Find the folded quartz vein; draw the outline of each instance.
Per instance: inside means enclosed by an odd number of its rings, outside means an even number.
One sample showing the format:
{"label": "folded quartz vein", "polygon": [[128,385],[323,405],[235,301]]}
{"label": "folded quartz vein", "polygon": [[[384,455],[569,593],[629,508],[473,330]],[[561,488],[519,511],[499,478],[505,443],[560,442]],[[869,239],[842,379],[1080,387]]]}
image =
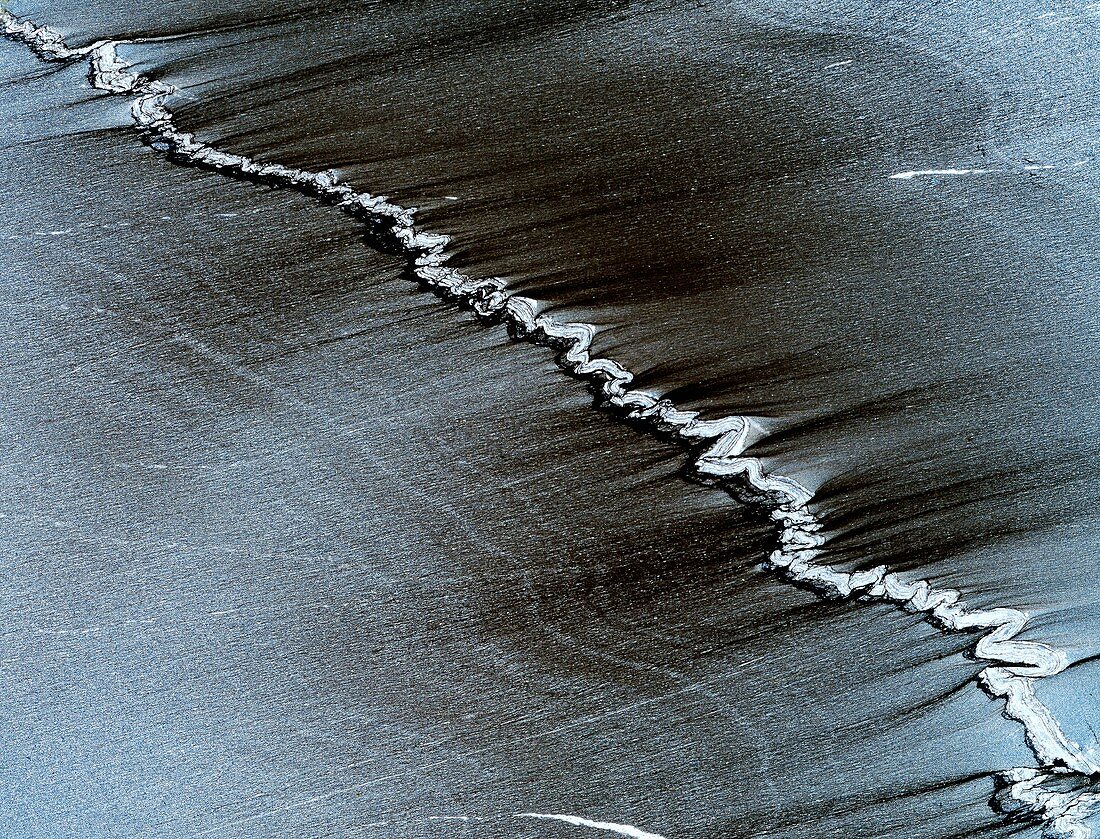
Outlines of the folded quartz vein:
{"label": "folded quartz vein", "polygon": [[117,52],[126,42],[102,41],[80,48],[69,47],[59,33],[0,10],[5,35],[25,44],[46,61],[88,60],[90,83],[99,90],[132,97],[131,116],[149,144],[180,162],[309,193],[365,224],[376,244],[403,252],[411,274],[436,295],[472,311],[480,320],[504,324],[514,338],[554,348],[563,369],[592,386],[608,409],[693,449],[693,475],[765,510],[778,530],[778,545],[766,564],[793,584],[805,585],[825,597],[865,597],[897,605],[947,631],[980,634],[972,653],[989,664],[978,677],[985,692],[1004,701],[1004,715],[1021,724],[1041,769],[1013,769],[1000,778],[999,804],[1008,814],[1042,820],[1048,837],[1085,837],[1091,834],[1083,822],[1100,804],[1100,795],[1090,791],[1100,774],[1100,762],[1066,737],[1056,719],[1034,692],[1034,680],[1060,672],[1067,665],[1064,653],[1045,644],[1017,639],[1029,616],[1015,608],[970,609],[955,590],[937,588],[924,580],[908,581],[882,567],[848,573],[816,561],[826,541],[820,524],[810,508],[812,494],[797,482],[765,471],[760,461],[744,452],[762,432],[750,417],[737,415],[709,421],[650,392],[629,388],[634,376],[616,361],[591,355],[596,328],[588,323],[564,322],[540,311],[539,302],[510,292],[499,278],[472,278],[447,265],[449,237],[417,228],[414,208],[399,207],[384,196],[355,191],[332,172],[306,171],[219,150],[178,128],[166,102],[177,90],[169,84],[139,74]]}

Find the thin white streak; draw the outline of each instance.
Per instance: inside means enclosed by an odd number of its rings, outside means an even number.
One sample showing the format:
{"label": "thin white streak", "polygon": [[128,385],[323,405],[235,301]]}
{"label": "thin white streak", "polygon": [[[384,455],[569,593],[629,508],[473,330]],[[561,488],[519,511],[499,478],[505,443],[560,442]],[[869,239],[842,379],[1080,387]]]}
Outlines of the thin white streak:
{"label": "thin white streak", "polygon": [[979,168],[972,169],[952,168],[946,168],[944,169],[914,170],[901,172],[889,175],[889,179],[902,180],[911,180],[920,177],[951,176],[957,176],[975,174],[985,174],[992,170]]}
{"label": "thin white streak", "polygon": [[[779,531],[779,547],[770,555],[768,565],[788,580],[813,588],[825,597],[878,599],[906,609],[944,630],[981,634],[972,651],[976,658],[991,662],[977,677],[986,692],[1004,701],[1004,716],[1022,724],[1026,740],[1043,768],[1030,783],[1026,797],[1012,799],[1044,822],[1050,835],[1078,839],[1090,835],[1082,820],[1100,804],[1096,796],[1079,795],[1053,822],[1048,817],[1041,785],[1071,775],[1100,779],[1100,765],[1065,735],[1054,716],[1034,693],[1034,680],[1060,672],[1068,664],[1064,652],[1039,642],[1016,640],[1029,620],[1025,612],[1012,608],[969,609],[957,590],[936,588],[925,580],[907,581],[882,566],[867,571],[843,572],[815,561],[825,543],[822,526],[809,508],[813,493],[794,480],[765,472],[760,460],[743,454],[758,432],[752,418],[741,415],[703,421],[697,412],[680,410],[669,400],[628,386],[635,376],[618,362],[589,353],[597,328],[591,324],[563,322],[540,312],[540,302],[510,292],[499,278],[473,279],[447,266],[449,237],[415,227],[415,211],[340,183],[335,172],[311,172],[224,152],[179,130],[165,101],[177,91],[173,86],[140,75],[116,53],[122,42],[102,41],[85,48],[70,49],[58,32],[21,20],[0,8],[0,21],[7,36],[24,43],[47,62],[88,58],[90,84],[108,93],[133,95],[130,114],[153,148],[170,153],[176,160],[298,190],[328,200],[353,218],[370,224],[378,237],[401,247],[416,278],[438,296],[468,308],[482,320],[505,323],[514,338],[551,347],[559,352],[558,361],[571,374],[596,388],[610,408],[631,419],[648,423],[657,434],[692,446],[705,443],[693,463],[697,478],[713,482],[740,498],[747,489],[756,502],[769,508]],[[890,178],[907,179],[921,175],[982,173],[989,170],[944,169],[898,173]],[[1010,798],[1020,784],[1009,784]]]}
{"label": "thin white streak", "polygon": [[516,818],[526,818],[562,821],[575,826],[586,827],[616,833],[636,839],[666,839],[663,836],[641,830],[634,826],[616,823],[590,820],[582,817],[564,814],[516,813]]}
{"label": "thin white streak", "polygon": [[849,66],[855,61],[851,59],[833,63],[826,65],[823,69],[827,70]]}

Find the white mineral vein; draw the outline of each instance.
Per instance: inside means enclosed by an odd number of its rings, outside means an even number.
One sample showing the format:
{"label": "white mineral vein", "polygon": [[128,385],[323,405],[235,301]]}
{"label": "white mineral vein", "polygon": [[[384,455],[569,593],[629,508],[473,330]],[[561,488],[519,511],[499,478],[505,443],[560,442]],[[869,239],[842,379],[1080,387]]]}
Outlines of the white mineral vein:
{"label": "white mineral vein", "polygon": [[[1100,764],[1066,736],[1052,713],[1035,695],[1034,681],[1060,672],[1067,664],[1065,653],[1046,644],[1018,639],[1029,615],[1016,608],[968,608],[958,591],[936,587],[924,580],[907,580],[883,567],[847,573],[816,561],[826,540],[810,507],[811,493],[794,480],[766,472],[758,459],[744,454],[755,426],[743,415],[708,421],[650,392],[629,388],[634,376],[615,360],[591,356],[590,349],[597,328],[587,323],[564,322],[541,312],[539,302],[510,292],[499,278],[474,279],[447,265],[449,237],[417,228],[414,210],[338,182],[335,173],[307,171],[220,150],[179,129],[166,103],[176,88],[138,73],[116,51],[126,42],[102,41],[80,48],[70,48],[59,33],[0,10],[0,24],[9,38],[23,42],[46,61],[88,60],[90,83],[99,90],[131,97],[131,114],[150,144],[178,161],[307,192],[339,207],[350,216],[370,224],[380,238],[400,244],[417,279],[439,296],[471,310],[481,319],[505,323],[514,337],[557,349],[561,365],[575,377],[591,384],[602,396],[607,406],[628,418],[646,423],[663,436],[698,447],[693,466],[698,476],[744,495],[744,490],[768,509],[778,531],[778,545],[767,564],[789,581],[811,587],[825,597],[878,599],[918,614],[944,631],[978,634],[972,654],[989,663],[978,676],[983,689],[1004,703],[1004,715],[1020,724],[1042,770],[1018,769],[1004,774],[1003,781],[1013,806],[1044,820],[1048,836],[1078,839],[1090,835],[1082,820],[1099,804],[1096,793],[1052,792],[1066,776],[1100,778]],[[893,178],[976,173],[983,170],[944,169],[899,173]]]}

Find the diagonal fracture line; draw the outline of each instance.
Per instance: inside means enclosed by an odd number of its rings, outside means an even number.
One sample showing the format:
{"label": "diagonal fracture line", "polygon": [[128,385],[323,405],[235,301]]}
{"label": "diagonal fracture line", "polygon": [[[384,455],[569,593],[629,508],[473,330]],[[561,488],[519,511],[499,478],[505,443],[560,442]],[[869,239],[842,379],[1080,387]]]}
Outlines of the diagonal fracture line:
{"label": "diagonal fracture line", "polygon": [[[556,349],[560,365],[574,377],[587,382],[602,398],[604,406],[626,418],[647,425],[660,436],[692,447],[694,476],[766,509],[778,532],[778,545],[766,564],[784,578],[832,598],[862,597],[889,603],[919,615],[943,631],[980,634],[972,652],[976,658],[989,662],[977,678],[987,694],[1004,702],[1004,716],[1019,723],[1041,769],[1014,769],[1001,775],[1002,805],[1008,811],[1043,820],[1047,836],[1080,839],[1091,835],[1083,820],[1100,807],[1100,795],[1087,791],[1100,776],[1100,764],[1066,736],[1053,714],[1035,695],[1034,681],[1058,673],[1068,665],[1065,653],[1046,644],[1016,639],[1028,622],[1028,614],[1016,608],[970,609],[955,590],[934,587],[926,580],[909,581],[881,566],[867,571],[843,572],[816,561],[825,543],[822,526],[809,507],[813,494],[793,479],[766,472],[760,460],[743,454],[761,430],[750,417],[736,415],[714,420],[701,420],[697,412],[680,410],[668,399],[630,387],[634,375],[614,360],[592,356],[590,350],[597,328],[587,323],[565,322],[540,312],[540,302],[510,292],[499,278],[475,279],[447,266],[449,237],[416,227],[414,210],[339,182],[335,172],[312,172],[222,151],[179,129],[166,103],[177,88],[138,73],[116,50],[127,42],[103,40],[81,48],[68,47],[60,33],[0,10],[0,23],[7,37],[25,44],[43,60],[57,62],[88,61],[90,84],[100,91],[130,97],[132,119],[149,144],[178,162],[306,193],[337,207],[367,227],[374,241],[402,251],[415,278],[439,297],[471,311],[482,321],[505,324],[513,338]],[[1066,778],[1075,778],[1071,792],[1062,791]]]}

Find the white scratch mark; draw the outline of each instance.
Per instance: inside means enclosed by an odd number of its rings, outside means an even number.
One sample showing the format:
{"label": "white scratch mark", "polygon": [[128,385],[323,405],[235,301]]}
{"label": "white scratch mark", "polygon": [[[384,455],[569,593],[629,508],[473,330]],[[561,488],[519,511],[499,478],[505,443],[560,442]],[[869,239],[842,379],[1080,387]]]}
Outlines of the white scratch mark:
{"label": "white scratch mark", "polygon": [[888,176],[890,179],[901,180],[911,180],[918,177],[931,176],[945,176],[979,174],[989,173],[991,170],[978,168],[972,169],[950,168],[944,169],[914,170],[896,173]]}
{"label": "white scratch mark", "polygon": [[827,70],[844,67],[848,66],[854,63],[854,59],[849,59],[851,60],[846,60],[832,63],[825,66],[824,69]]}
{"label": "white scratch mark", "polygon": [[635,839],[666,839],[663,836],[641,830],[633,826],[611,822],[595,821],[572,815],[561,814],[517,813],[516,818],[527,818],[562,821],[575,826],[586,827],[612,832]]}

